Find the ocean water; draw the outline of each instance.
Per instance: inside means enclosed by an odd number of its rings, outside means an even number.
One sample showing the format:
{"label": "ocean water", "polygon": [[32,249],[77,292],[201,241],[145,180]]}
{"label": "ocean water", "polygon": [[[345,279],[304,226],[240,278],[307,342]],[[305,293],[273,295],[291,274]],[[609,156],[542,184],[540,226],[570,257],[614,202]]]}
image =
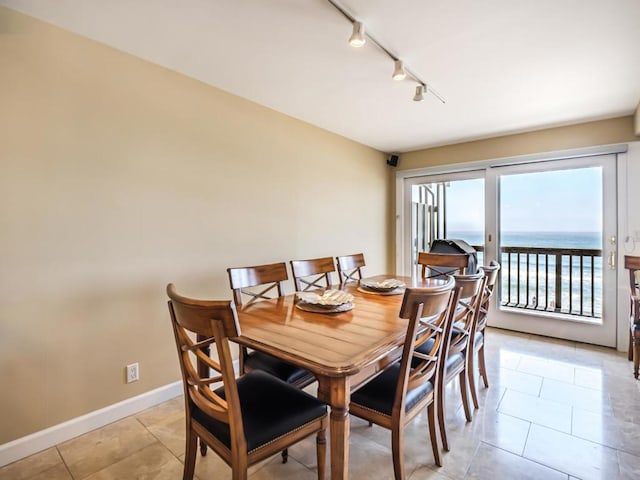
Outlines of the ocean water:
{"label": "ocean water", "polygon": [[[515,306],[532,310],[549,311],[558,311],[565,314],[578,315],[600,318],[602,314],[602,273],[603,261],[602,257],[587,257],[549,254],[545,255],[517,255],[511,254],[511,260],[507,254],[503,253],[500,260],[501,266],[501,279],[500,300],[503,305]],[[504,232],[501,237],[501,246],[518,247],[533,247],[555,249],[561,248],[582,249],[602,249],[602,240],[600,232]],[[474,231],[452,231],[447,234],[448,239],[461,239],[472,245],[481,245],[483,237],[482,232]],[[556,294],[556,265],[559,261],[561,292],[558,300]],[[478,252],[478,263],[483,265],[483,254]],[[579,265],[582,257],[582,267]],[[518,282],[518,269],[520,277]]]}
{"label": "ocean water", "polygon": [[[602,240],[600,232],[503,232],[501,238],[501,246],[508,246],[539,247],[564,248],[576,248],[599,249],[602,247]],[[461,239],[472,245],[479,245],[483,244],[483,233],[478,231],[452,231],[447,233],[447,238],[452,239]]]}

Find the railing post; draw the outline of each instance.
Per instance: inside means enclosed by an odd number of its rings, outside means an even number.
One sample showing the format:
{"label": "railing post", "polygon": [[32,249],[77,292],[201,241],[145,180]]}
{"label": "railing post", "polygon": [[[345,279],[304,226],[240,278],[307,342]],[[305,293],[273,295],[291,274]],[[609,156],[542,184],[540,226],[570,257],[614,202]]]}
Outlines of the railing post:
{"label": "railing post", "polygon": [[555,311],[560,313],[562,302],[562,254],[556,254],[555,257]]}

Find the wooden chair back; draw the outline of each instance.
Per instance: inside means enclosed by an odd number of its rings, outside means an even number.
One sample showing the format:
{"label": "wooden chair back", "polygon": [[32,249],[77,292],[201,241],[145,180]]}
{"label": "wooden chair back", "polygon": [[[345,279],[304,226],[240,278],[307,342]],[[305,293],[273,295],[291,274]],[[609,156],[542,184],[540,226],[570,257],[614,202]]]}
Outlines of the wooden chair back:
{"label": "wooden chair back", "polygon": [[438,253],[426,252],[419,252],[417,264],[422,266],[421,273],[422,278],[441,278],[447,275],[451,275],[456,273],[461,274],[465,274],[469,259],[467,254]]}
{"label": "wooden chair back", "polygon": [[[186,408],[186,415],[190,418],[194,405],[209,416],[229,425],[233,445],[237,445],[241,451],[246,450],[246,444],[238,395],[228,337],[240,336],[240,328],[234,304],[230,301],[214,301],[196,300],[179,295],[173,284],[168,284],[166,291],[170,299],[168,303],[182,374]],[[211,384],[222,381],[224,386],[224,399],[211,388]],[[211,358],[209,349],[212,344],[216,345],[218,362]],[[191,338],[195,333],[196,341]],[[212,377],[210,371],[216,372]]]}
{"label": "wooden chair back", "polygon": [[629,270],[629,277],[630,287],[632,292],[640,287],[639,283],[635,272],[640,271],[640,257],[634,256],[625,255],[624,260],[625,269]]}
{"label": "wooden chair back", "polygon": [[456,287],[460,289],[460,293],[458,303],[454,315],[451,344],[449,348],[449,353],[455,353],[461,351],[467,347],[470,339],[475,332],[480,313],[480,308],[483,298],[484,290],[486,283],[486,278],[482,272],[471,275],[454,275]]}
{"label": "wooden chair back", "polygon": [[477,329],[479,331],[483,331],[486,326],[488,313],[490,305],[491,298],[494,292],[495,286],[500,268],[500,264],[495,261],[493,261],[487,266],[479,266],[480,270],[484,273],[486,280],[482,300],[480,306],[480,310]]}
{"label": "wooden chair back", "polygon": [[[289,279],[286,266],[284,262],[256,266],[227,268],[231,290],[233,290],[234,300],[237,306],[245,304],[244,298],[247,298],[246,305],[250,304],[258,300],[283,296],[283,282]],[[258,290],[254,287],[263,287]]]}
{"label": "wooden chair back", "polygon": [[[460,291],[460,289],[454,289],[455,281],[451,278],[447,283],[439,287],[427,288],[406,288],[401,309],[401,318],[409,312],[409,323],[401,357],[399,381],[396,391],[394,402],[394,415],[404,416],[405,400],[407,392],[422,385],[428,381],[433,382],[435,391],[438,383],[441,379],[441,370],[444,366],[444,362],[440,361],[441,355],[446,354],[446,349],[451,330],[453,315]],[[415,350],[433,338],[433,344],[428,353],[421,353]]]}
{"label": "wooden chair back", "polygon": [[624,258],[624,267],[629,270],[630,297],[629,338],[629,349],[628,358],[633,361],[633,373],[636,380],[640,375],[640,277],[640,257],[626,255]]}
{"label": "wooden chair back", "polygon": [[639,279],[640,273],[640,257],[625,255],[624,260],[625,269],[629,270],[629,283],[630,289],[631,309],[630,311],[632,324],[640,325],[640,283]]}
{"label": "wooden chair back", "polygon": [[301,260],[294,260],[290,261],[294,283],[296,291],[304,291],[312,289],[317,289],[328,288],[331,284],[330,273],[335,271],[335,265],[332,257],[324,257],[315,259]]}
{"label": "wooden chair back", "polygon": [[363,253],[353,254],[354,255],[340,256],[336,257],[337,268],[339,279],[341,284],[351,281],[357,281],[363,278],[361,269],[365,266],[365,261]]}

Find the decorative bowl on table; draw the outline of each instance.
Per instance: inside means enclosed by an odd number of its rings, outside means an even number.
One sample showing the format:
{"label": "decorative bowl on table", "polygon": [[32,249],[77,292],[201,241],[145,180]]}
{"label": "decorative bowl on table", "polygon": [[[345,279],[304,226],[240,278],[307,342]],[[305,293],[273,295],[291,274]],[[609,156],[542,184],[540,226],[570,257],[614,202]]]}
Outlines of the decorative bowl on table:
{"label": "decorative bowl on table", "polygon": [[320,294],[313,292],[296,292],[297,300],[296,306],[302,310],[321,313],[334,313],[348,311],[353,308],[353,295],[347,293],[340,290],[327,290]]}
{"label": "decorative bowl on table", "polygon": [[393,278],[379,281],[364,279],[360,280],[360,286],[367,290],[378,292],[391,292],[405,288],[405,283],[400,280]]}

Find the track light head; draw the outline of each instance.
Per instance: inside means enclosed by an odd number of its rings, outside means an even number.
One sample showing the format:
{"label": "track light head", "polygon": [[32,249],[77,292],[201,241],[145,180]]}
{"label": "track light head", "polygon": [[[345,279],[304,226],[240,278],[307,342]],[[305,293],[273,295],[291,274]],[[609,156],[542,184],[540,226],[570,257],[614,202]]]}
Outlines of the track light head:
{"label": "track light head", "polygon": [[416,88],[415,94],[413,98],[413,101],[418,102],[422,102],[424,99],[424,93],[426,93],[426,86],[424,85],[417,85]]}
{"label": "track light head", "polygon": [[353,24],[353,30],[352,34],[349,39],[349,44],[354,47],[359,47],[363,46],[366,42],[364,26],[362,22],[356,21]]}
{"label": "track light head", "polygon": [[394,63],[394,70],[392,76],[393,80],[400,81],[405,79],[406,78],[406,74],[403,63],[401,60],[395,60]]}

